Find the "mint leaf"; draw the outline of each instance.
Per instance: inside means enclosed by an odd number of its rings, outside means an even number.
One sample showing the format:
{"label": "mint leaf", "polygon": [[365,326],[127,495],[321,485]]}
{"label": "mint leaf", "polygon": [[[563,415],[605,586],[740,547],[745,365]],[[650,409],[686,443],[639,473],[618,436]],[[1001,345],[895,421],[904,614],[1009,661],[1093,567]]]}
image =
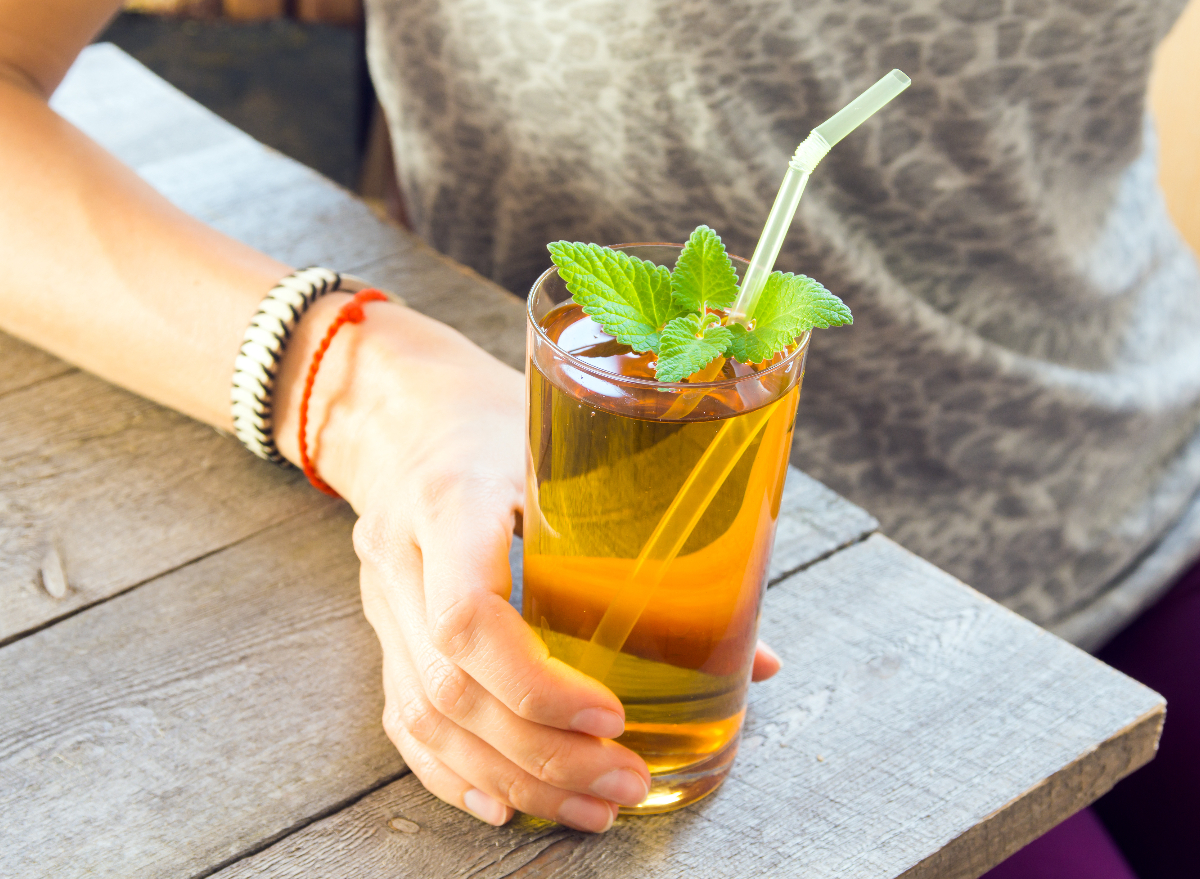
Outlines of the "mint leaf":
{"label": "mint leaf", "polygon": [[806,276],[787,273],[773,272],[768,277],[764,290],[754,311],[754,329],[749,331],[739,325],[731,327],[733,334],[730,350],[735,358],[745,364],[759,363],[770,359],[780,352],[806,331],[815,327],[820,328],[852,323],[853,318],[849,309],[840,299],[818,282]]}
{"label": "mint leaf", "polygon": [[689,314],[672,319],[662,331],[660,349],[656,369],[656,377],[663,382],[678,382],[706,366],[725,353],[733,336],[729,329],[720,325],[720,316],[713,314]]}
{"label": "mint leaf", "polygon": [[670,292],[670,270],[599,245],[560,241],[547,245],[553,261],[577,304],[617,340],[639,352],[658,351],[660,329],[681,311],[672,302]]}
{"label": "mint leaf", "polygon": [[671,293],[674,300],[683,310],[700,313],[707,307],[725,308],[732,304],[738,292],[738,278],[721,240],[715,231],[706,225],[701,225],[694,230],[679,255],[671,280]]}

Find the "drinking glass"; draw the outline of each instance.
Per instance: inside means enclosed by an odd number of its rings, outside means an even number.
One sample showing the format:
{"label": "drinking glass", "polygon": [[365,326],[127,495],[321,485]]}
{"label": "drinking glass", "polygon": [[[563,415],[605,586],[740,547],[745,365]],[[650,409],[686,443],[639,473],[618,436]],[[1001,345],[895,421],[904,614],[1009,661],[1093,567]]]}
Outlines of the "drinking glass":
{"label": "drinking glass", "polygon": [[[643,814],[668,811],[692,803],[715,789],[728,774],[738,746],[755,647],[758,621],[785,475],[809,336],[762,368],[730,364],[714,382],[657,382],[651,370],[608,371],[605,356],[621,349],[610,341],[564,351],[558,340],[580,314],[554,267],[534,284],[528,302],[528,425],[526,501],[524,521],[523,615],[554,656],[603,682],[623,701],[627,731],[617,740],[647,760],[653,782],[646,801],[622,813]],[[681,245],[637,244],[617,246],[634,257],[673,266]],[[740,275],[746,261],[733,260]]]}

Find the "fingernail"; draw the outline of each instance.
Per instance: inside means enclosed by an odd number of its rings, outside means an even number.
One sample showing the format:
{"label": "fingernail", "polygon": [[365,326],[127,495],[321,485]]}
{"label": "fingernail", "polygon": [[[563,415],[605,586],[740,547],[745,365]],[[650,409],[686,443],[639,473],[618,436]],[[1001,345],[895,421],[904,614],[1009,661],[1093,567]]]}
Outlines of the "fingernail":
{"label": "fingernail", "polygon": [[611,739],[619,737],[624,731],[624,719],[615,712],[600,708],[589,708],[581,711],[571,720],[570,729],[598,737]]}
{"label": "fingernail", "polygon": [[613,824],[613,813],[608,803],[584,796],[574,796],[567,799],[561,804],[557,816],[558,822],[579,830],[599,833],[607,831]]}
{"label": "fingernail", "polygon": [[598,797],[628,806],[638,806],[648,795],[648,786],[641,775],[629,769],[617,769],[602,775],[588,789]]}
{"label": "fingernail", "polygon": [[770,646],[765,643],[760,641],[757,646],[758,650],[764,653],[769,657],[782,665],[782,659]]}
{"label": "fingernail", "polygon": [[507,809],[503,804],[476,789],[469,789],[463,796],[464,807],[479,819],[495,826],[502,826],[508,818]]}

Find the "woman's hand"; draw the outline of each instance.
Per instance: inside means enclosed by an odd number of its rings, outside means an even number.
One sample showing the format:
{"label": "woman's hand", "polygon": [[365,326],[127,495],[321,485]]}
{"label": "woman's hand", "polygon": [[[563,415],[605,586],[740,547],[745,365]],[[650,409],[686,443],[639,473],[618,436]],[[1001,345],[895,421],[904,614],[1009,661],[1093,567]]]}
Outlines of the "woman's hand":
{"label": "woman's hand", "polygon": [[[503,824],[518,810],[592,832],[609,829],[620,805],[636,805],[647,795],[650,779],[644,760],[611,740],[624,732],[624,711],[618,699],[603,685],[555,659],[507,601],[511,586],[507,554],[524,502],[524,379],[449,328],[409,310],[381,302],[366,306],[367,321],[341,329],[323,362],[310,403],[310,451],[323,478],[348,499],[360,516],[354,532],[365,612],[382,645],[385,698],[384,728],[410,768],[434,795],[492,824]],[[346,297],[331,294],[309,310],[289,348],[277,388],[277,441],[285,456],[297,459],[295,435],[300,383],[317,341]],[[761,652],[755,663],[756,679],[774,672],[778,661]]]}
{"label": "woman's hand", "polygon": [[[602,831],[611,826],[618,804],[636,805],[648,793],[649,775],[643,760],[611,740],[624,730],[624,712],[618,699],[601,684],[555,660],[507,601],[511,585],[507,556],[524,498],[524,379],[443,324],[390,304],[369,304],[365,322],[342,328],[324,359],[310,403],[310,451],[323,478],[348,499],[360,516],[354,534],[366,615],[381,640],[385,696],[384,727],[410,768],[434,795],[495,825],[505,823],[515,809],[585,830]],[[299,377],[307,368],[313,338],[321,335],[346,297],[331,294],[311,309],[289,349],[279,384],[277,406],[290,413],[298,407]],[[295,418],[285,416],[276,429],[282,452],[295,460]]]}

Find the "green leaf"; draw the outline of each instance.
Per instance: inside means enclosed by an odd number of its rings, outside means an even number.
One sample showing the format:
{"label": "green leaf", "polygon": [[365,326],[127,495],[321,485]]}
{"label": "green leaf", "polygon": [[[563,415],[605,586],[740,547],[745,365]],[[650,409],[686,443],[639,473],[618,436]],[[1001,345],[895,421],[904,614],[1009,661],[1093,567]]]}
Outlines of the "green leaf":
{"label": "green leaf", "polygon": [[658,351],[660,329],[680,311],[672,303],[670,292],[670,271],[666,268],[599,245],[560,241],[547,245],[553,261],[577,304],[617,340],[632,347],[637,352]]}
{"label": "green leaf", "polygon": [[701,225],[694,230],[679,255],[671,280],[671,291],[674,301],[685,311],[700,313],[707,307],[726,308],[735,300],[738,290],[738,278],[721,240],[715,231],[706,225]]}
{"label": "green leaf", "polygon": [[660,381],[678,382],[700,370],[725,353],[733,336],[729,329],[720,325],[720,317],[713,314],[690,314],[675,318],[668,323],[661,333],[661,345],[655,374]]}
{"label": "green leaf", "polygon": [[733,334],[730,350],[735,358],[745,364],[759,363],[771,359],[808,330],[852,323],[853,318],[849,309],[842,301],[818,282],[806,276],[774,272],[769,275],[763,292],[753,314],[754,329],[748,331],[740,325],[732,326]]}

